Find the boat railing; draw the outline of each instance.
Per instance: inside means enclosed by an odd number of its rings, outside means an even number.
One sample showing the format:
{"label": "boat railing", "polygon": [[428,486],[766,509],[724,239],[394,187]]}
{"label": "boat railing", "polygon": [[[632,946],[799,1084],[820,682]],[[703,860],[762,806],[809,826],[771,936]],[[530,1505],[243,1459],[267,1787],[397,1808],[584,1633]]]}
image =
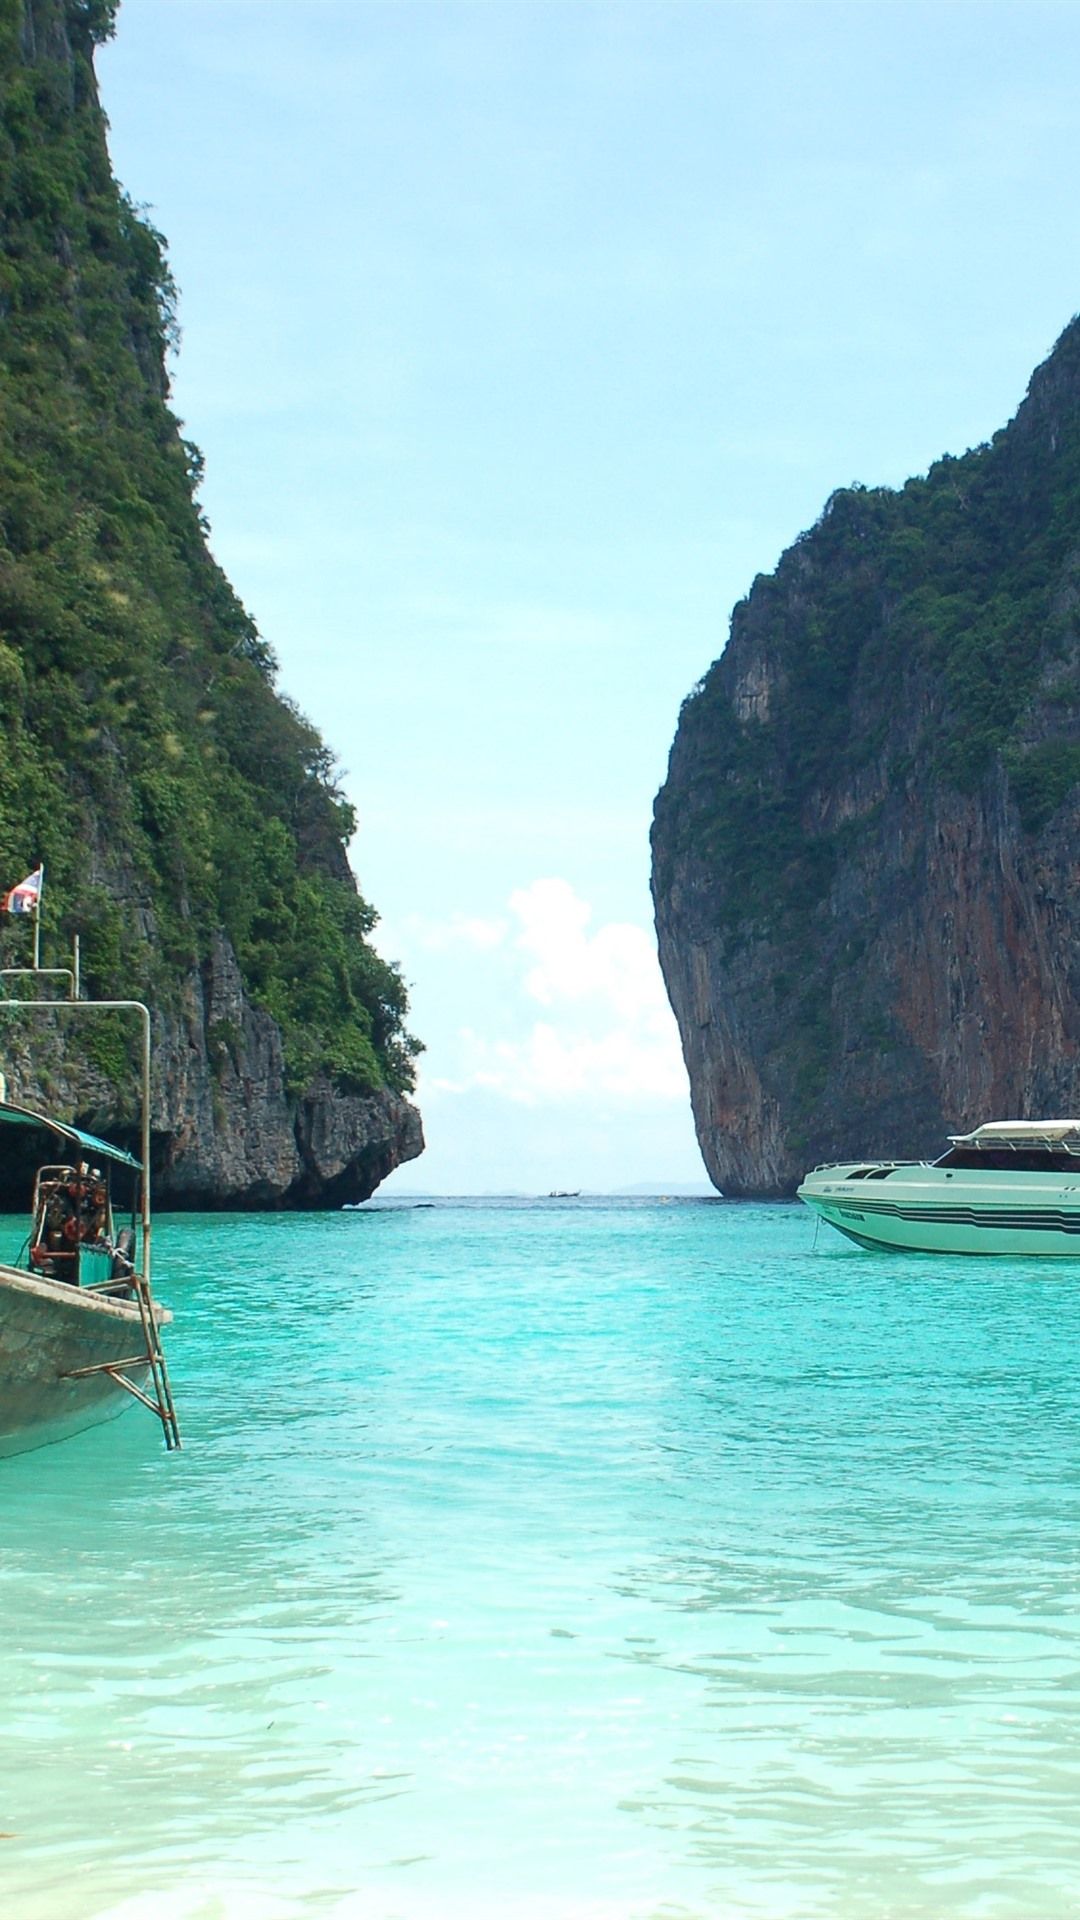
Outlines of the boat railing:
{"label": "boat railing", "polygon": [[0,979],[21,977],[46,978],[65,978],[69,983],[69,1000],[79,999],[79,986],[78,975],[75,969],[63,967],[59,968],[6,968],[0,968]]}
{"label": "boat railing", "polygon": [[893,1169],[901,1166],[916,1165],[930,1165],[926,1160],[914,1161],[910,1159],[891,1160],[887,1159],[859,1160],[849,1158],[841,1162],[819,1163],[809,1170],[811,1174],[833,1172],[845,1167],[864,1166],[870,1169],[888,1168]]}

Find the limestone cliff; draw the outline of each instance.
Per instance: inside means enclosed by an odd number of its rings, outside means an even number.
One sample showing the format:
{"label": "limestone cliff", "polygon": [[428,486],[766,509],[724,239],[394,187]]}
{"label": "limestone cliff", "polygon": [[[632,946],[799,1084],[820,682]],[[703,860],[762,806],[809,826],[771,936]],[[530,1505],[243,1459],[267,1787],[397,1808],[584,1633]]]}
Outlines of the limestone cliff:
{"label": "limestone cliff", "polygon": [[[271,1017],[248,1000],[231,944],[219,934],[203,964],[184,979],[178,1006],[152,1016],[153,1048],[152,1162],[155,1203],[163,1208],[223,1209],[330,1208],[365,1200],[396,1166],[420,1155],[425,1144],[416,1107],[388,1089],[351,1096],[319,1072],[299,1096],[290,1091],[280,1029]],[[70,1043],[71,1028],[60,1013],[53,1034],[24,1016],[0,1010],[0,1041],[9,1096],[51,1113],[64,1114],[138,1152],[134,1060],[121,1098],[113,1079]],[[25,1206],[29,1162],[18,1152],[0,1161],[0,1206],[15,1210]]]}
{"label": "limestone cliff", "polygon": [[[166,356],[176,344],[175,291],[161,238],[112,177],[93,64],[94,48],[111,33],[116,0],[0,0],[0,722],[0,891],[45,861],[44,957],[64,963],[79,934],[89,995],[143,998],[155,1011],[154,1159],[159,1200],[172,1205],[328,1206],[366,1197],[385,1173],[423,1148],[419,1116],[407,1100],[418,1045],[407,1033],[405,984],[369,941],[377,916],[358,891],[344,851],[355,823],[326,744],[275,686],[274,658],[213,558],[197,496],[203,461],[170,410]],[[132,1060],[124,1034],[75,1022],[62,1040],[0,1011],[0,1055],[11,1089],[99,1129],[124,1133],[132,1124]],[[27,960],[26,925],[0,926],[0,964]],[[0,1167],[0,1201],[12,1198]]]}
{"label": "limestone cliff", "polygon": [[734,611],[729,646],[685,703],[655,816],[653,886],[661,961],[684,1044],[699,1140],[711,1179],[727,1194],[787,1194],[812,1162],[851,1155],[932,1153],[945,1133],[990,1119],[1080,1112],[1080,350],[1080,323],[1073,322],[1036,376],[1014,420],[987,446],[939,464],[900,491],[847,489]]}

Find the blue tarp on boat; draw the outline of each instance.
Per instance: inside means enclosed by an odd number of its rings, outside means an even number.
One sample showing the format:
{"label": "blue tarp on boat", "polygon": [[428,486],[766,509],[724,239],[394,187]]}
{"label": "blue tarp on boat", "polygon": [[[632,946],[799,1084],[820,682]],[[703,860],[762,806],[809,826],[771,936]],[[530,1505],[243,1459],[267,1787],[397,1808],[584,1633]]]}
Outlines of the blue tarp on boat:
{"label": "blue tarp on boat", "polygon": [[128,1152],[89,1133],[29,1109],[8,1102],[0,1102],[0,1123],[42,1128],[84,1150],[85,1155],[94,1160],[106,1159],[141,1171],[141,1163]]}

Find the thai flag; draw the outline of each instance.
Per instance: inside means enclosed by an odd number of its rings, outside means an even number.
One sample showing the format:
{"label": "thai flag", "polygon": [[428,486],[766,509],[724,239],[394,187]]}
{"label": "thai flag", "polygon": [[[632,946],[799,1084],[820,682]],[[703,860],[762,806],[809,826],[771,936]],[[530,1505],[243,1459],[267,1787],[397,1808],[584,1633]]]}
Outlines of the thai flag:
{"label": "thai flag", "polygon": [[43,879],[43,867],[39,866],[36,870],[0,898],[0,911],[11,913],[35,913],[39,910]]}

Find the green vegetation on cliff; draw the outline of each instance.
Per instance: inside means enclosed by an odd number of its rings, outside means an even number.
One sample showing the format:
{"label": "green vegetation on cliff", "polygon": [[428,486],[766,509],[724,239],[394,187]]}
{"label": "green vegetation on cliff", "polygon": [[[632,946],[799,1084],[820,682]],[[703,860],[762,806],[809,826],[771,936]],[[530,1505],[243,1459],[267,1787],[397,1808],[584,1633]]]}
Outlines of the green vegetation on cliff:
{"label": "green vegetation on cliff", "polygon": [[[996,762],[1004,770],[1025,831],[1038,832],[1080,780],[1080,323],[1074,320],[1039,373],[1014,423],[962,458],[944,458],[899,491],[853,487],[834,494],[817,524],[784,555],[774,575],[760,578],[733,614],[731,643],[684,705],[670,822],[660,795],[657,844],[665,858],[687,852],[723,879],[718,903],[729,930],[808,910],[824,896],[851,836],[873,833],[875,797],[912,778],[970,793]],[[840,787],[855,788],[864,769],[867,804],[840,823],[829,812],[828,795]],[[768,677],[767,701],[739,700],[737,686],[746,661]]]}
{"label": "green vegetation on cliff", "polygon": [[[0,885],[10,885],[41,858],[47,863],[46,939],[58,951],[80,932],[89,984],[98,992],[139,989],[166,1004],[222,926],[235,948],[249,995],[279,1021],[295,1090],[324,1068],[347,1090],[409,1089],[416,1046],[404,1030],[405,992],[399,973],[367,944],[376,917],[356,891],[344,855],[354,818],[335,781],[332,756],[316,732],[274,688],[274,660],[210,554],[196,497],[202,462],[168,408],[164,358],[175,333],[175,291],[159,235],[113,181],[93,73],[93,47],[112,31],[114,0],[0,0],[0,703],[5,751],[0,762]],[[24,930],[2,936],[9,951]]]}

